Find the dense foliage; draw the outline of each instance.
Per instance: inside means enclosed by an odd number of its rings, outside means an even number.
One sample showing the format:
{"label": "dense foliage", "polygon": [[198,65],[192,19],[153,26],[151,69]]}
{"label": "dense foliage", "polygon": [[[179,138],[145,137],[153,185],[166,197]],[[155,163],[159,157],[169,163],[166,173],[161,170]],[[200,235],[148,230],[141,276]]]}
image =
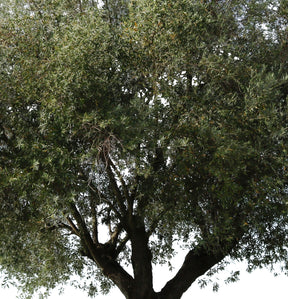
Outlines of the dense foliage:
{"label": "dense foliage", "polygon": [[[107,292],[112,282],[130,299],[179,298],[196,279],[228,257],[248,261],[250,270],[282,261],[284,270],[288,268],[287,160],[288,140],[287,121],[288,7],[286,1],[250,0],[219,1],[163,0],[105,1],[101,4],[95,1],[23,0],[19,1],[3,1],[0,5],[0,202],[0,263],[2,272],[9,281],[16,278],[26,297],[43,286],[47,290],[67,281],[75,274],[88,279],[83,285],[92,296],[99,288]],[[174,278],[157,293],[153,290],[151,263],[163,263],[171,257],[177,240],[189,249],[185,261]],[[127,264],[132,266],[132,274],[125,270]]]}

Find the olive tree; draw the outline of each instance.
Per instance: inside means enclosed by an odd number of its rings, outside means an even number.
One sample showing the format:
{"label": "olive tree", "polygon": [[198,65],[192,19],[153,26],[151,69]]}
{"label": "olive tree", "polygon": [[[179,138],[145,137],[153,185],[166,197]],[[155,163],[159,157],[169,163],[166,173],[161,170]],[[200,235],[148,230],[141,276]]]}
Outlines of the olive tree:
{"label": "olive tree", "polygon": [[[82,286],[92,296],[99,290],[106,292],[115,284],[128,299],[180,298],[197,278],[222,266],[225,258],[248,261],[249,270],[280,262],[287,271],[288,220],[287,179],[287,91],[287,1],[250,0],[220,1],[165,0],[103,1],[21,1],[5,1],[0,6],[1,21],[0,34],[0,229],[0,266],[6,281],[17,281],[25,296],[44,289],[49,290],[77,275],[85,280]],[[165,263],[173,256],[177,241],[188,250],[186,257],[175,276],[158,292],[154,292],[152,264]]]}

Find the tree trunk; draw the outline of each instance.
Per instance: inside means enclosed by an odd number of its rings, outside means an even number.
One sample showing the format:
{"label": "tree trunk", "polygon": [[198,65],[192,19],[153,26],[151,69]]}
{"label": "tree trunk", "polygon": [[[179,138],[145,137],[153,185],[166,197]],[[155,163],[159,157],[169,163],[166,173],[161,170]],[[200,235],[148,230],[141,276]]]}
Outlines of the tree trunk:
{"label": "tree trunk", "polygon": [[135,287],[129,299],[135,298],[140,299],[156,298],[153,288],[152,263],[152,255],[150,250],[148,244],[149,239],[144,225],[141,220],[134,217],[134,218],[130,226],[130,236],[132,252],[132,256],[131,256],[134,275]]}

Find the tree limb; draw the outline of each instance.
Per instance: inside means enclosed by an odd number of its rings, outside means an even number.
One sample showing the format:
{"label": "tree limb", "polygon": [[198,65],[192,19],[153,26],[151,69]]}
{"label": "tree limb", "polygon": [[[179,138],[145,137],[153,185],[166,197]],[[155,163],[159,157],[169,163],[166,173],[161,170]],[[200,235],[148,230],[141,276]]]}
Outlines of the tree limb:
{"label": "tree limb", "polygon": [[69,228],[70,227],[74,233],[75,234],[78,236],[79,236],[79,231],[77,227],[75,225],[72,220],[68,215],[66,218],[69,224],[70,224]]}
{"label": "tree limb", "polygon": [[124,180],[123,177],[120,172],[117,168],[113,161],[109,158],[108,158],[109,163],[119,179],[122,187],[123,189],[124,195],[127,201],[128,207],[128,211],[131,216],[133,213],[133,209],[134,197],[130,196],[129,193],[127,185]]}
{"label": "tree limb", "polygon": [[85,248],[91,257],[96,263],[102,271],[104,275],[111,279],[118,287],[127,298],[130,295],[131,291],[134,287],[134,281],[132,277],[123,269],[119,263],[112,259],[110,255],[105,254],[105,247],[103,252],[103,246],[97,247],[93,242],[87,227],[82,217],[74,203],[70,203],[70,207],[72,214],[76,221],[79,228],[79,233],[81,240],[84,244]]}
{"label": "tree limb", "polygon": [[111,184],[118,204],[122,213],[122,215],[125,215],[126,213],[126,208],[124,204],[123,198],[120,190],[117,184],[115,177],[111,168],[110,164],[108,162],[108,164],[106,167],[107,173]]}
{"label": "tree limb", "polygon": [[159,294],[161,299],[180,299],[182,295],[191,285],[198,277],[202,275],[206,272],[212,267],[221,261],[226,255],[222,253],[215,254],[207,251],[204,247],[200,245],[196,248],[190,251],[186,256],[184,262],[182,266],[175,276],[169,281],[168,281]]}
{"label": "tree limb", "polygon": [[116,257],[118,257],[118,256],[121,252],[125,246],[126,244],[129,240],[129,236],[127,234],[124,239],[120,241],[118,247],[116,247],[115,252]]}

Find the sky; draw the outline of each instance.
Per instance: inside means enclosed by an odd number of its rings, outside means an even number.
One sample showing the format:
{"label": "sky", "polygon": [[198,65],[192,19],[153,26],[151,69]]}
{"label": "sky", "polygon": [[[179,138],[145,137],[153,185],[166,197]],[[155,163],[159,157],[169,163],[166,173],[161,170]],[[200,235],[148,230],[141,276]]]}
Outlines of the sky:
{"label": "sky", "polygon": [[[244,263],[235,263],[231,264],[217,276],[220,287],[218,292],[212,292],[212,284],[208,284],[205,288],[201,289],[197,283],[194,283],[187,292],[183,295],[182,299],[189,299],[193,298],[202,299],[232,299],[255,298],[268,299],[275,298],[279,299],[284,298],[288,298],[287,294],[288,292],[288,277],[283,274],[276,277],[269,271],[266,269],[260,269],[248,274],[245,270],[246,267]],[[179,256],[173,261],[176,262],[175,271],[171,273],[166,267],[156,267],[154,276],[155,282],[155,290],[160,290],[167,280],[172,277],[177,269],[177,264],[180,265],[184,256]],[[73,298],[86,299],[90,298],[82,291],[77,290],[72,287],[68,286],[63,289],[65,289],[64,294],[59,295],[57,291],[53,291],[48,299],[69,299]],[[17,295],[17,290],[13,288],[5,289],[0,289],[0,298],[7,299],[16,299]],[[98,299],[125,299],[121,292],[115,288],[107,296],[99,295],[94,298]],[[224,281],[232,270],[240,270],[240,281],[233,283],[225,284]],[[34,299],[38,299],[36,295]]]}

